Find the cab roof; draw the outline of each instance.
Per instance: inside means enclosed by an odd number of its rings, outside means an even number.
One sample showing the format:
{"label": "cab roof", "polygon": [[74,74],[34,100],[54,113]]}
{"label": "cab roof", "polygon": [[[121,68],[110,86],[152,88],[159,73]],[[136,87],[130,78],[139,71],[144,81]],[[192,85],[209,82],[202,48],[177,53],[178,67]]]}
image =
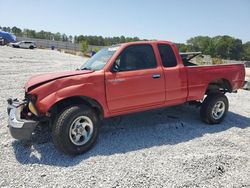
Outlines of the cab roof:
{"label": "cab roof", "polygon": [[138,41],[130,42],[122,43],[119,45],[123,45],[138,44],[158,44],[163,43],[173,45],[174,43],[169,41],[159,40],[150,40],[148,41]]}

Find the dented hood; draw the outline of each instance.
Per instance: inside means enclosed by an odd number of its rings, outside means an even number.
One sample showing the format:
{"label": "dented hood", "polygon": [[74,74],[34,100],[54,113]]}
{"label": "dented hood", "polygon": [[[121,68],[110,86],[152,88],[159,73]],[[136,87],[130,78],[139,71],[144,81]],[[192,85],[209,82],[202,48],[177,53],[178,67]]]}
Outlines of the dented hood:
{"label": "dented hood", "polygon": [[33,76],[29,79],[25,85],[25,91],[31,90],[28,88],[34,88],[38,86],[48,82],[54,80],[58,79],[72,76],[85,74],[90,73],[95,71],[92,70],[79,70],[75,71],[71,71],[59,72],[49,73],[41,74]]}

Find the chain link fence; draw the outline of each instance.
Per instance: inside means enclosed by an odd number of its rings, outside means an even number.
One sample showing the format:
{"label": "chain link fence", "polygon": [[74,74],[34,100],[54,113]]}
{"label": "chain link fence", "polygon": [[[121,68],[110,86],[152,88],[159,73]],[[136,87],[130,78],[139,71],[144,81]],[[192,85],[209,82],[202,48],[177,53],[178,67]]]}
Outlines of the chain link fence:
{"label": "chain link fence", "polygon": [[[54,47],[56,49],[62,49],[74,51],[79,51],[81,50],[81,46],[82,45],[69,42],[57,41],[42,39],[31,38],[25,37],[17,37],[17,41],[32,41],[36,42],[37,47],[40,48],[50,48]],[[95,49],[96,48],[100,49],[104,47],[105,46],[101,46],[89,45],[88,47],[88,51],[91,51]]]}

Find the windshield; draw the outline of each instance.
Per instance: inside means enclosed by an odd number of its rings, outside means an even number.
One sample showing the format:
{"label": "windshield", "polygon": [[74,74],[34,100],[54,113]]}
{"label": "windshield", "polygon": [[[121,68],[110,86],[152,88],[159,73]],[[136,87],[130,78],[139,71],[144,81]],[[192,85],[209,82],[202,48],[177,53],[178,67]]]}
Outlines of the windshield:
{"label": "windshield", "polygon": [[101,70],[107,63],[113,55],[119,48],[121,46],[113,46],[105,48],[102,49],[98,52],[85,63],[81,68],[81,70],[87,69],[88,70]]}

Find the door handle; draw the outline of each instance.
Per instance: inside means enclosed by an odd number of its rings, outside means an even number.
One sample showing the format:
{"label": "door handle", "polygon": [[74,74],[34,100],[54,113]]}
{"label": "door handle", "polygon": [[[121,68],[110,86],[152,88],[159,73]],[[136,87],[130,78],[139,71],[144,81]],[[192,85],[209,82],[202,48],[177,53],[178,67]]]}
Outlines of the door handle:
{"label": "door handle", "polygon": [[162,76],[159,74],[153,74],[152,77],[154,79],[160,78]]}

